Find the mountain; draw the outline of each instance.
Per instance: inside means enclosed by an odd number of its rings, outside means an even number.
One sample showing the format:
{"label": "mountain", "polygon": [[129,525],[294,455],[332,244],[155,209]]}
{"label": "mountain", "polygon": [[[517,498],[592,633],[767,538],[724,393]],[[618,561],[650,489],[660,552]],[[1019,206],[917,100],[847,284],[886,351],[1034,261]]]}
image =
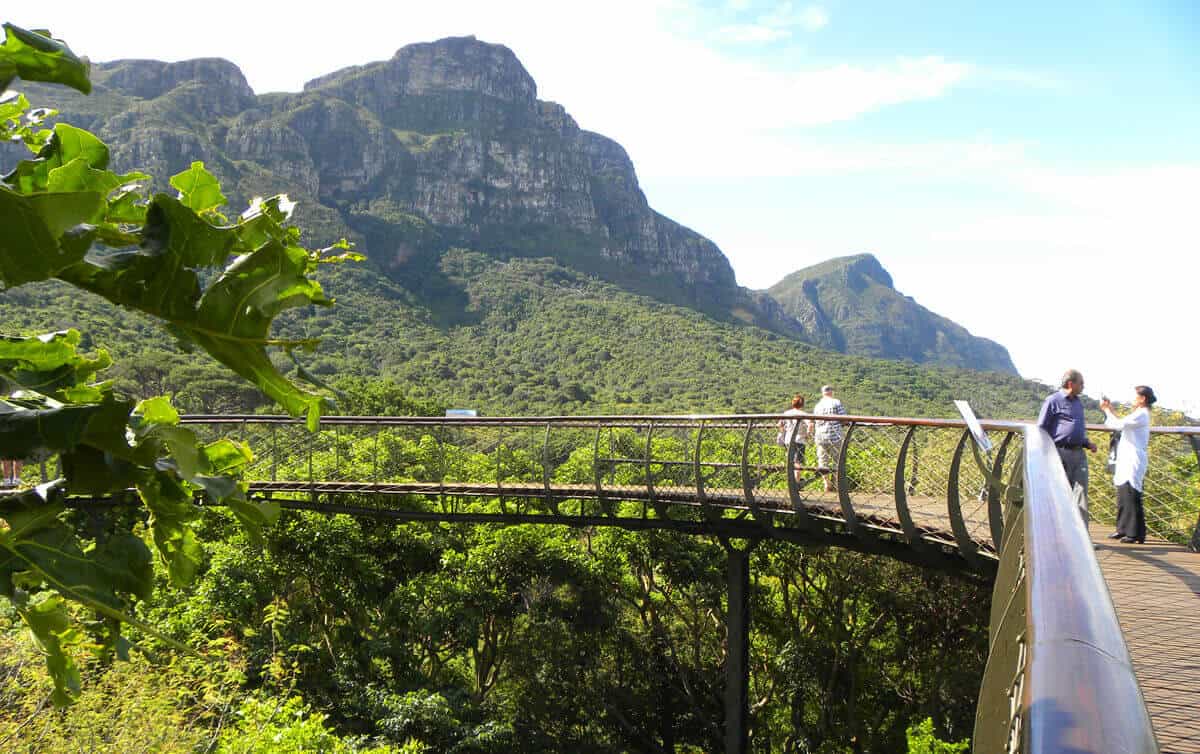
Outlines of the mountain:
{"label": "mountain", "polygon": [[[310,373],[327,382],[352,381],[345,389],[353,397],[356,380],[386,377],[398,383],[409,398],[435,406],[474,408],[490,416],[602,413],[750,413],[782,410],[797,390],[814,398],[820,384],[833,382],[852,413],[956,417],[952,399],[968,397],[981,417],[1031,418],[1050,388],[1007,374],[876,359],[827,351],[760,328],[719,321],[687,307],[663,303],[564,267],[548,257],[499,260],[479,252],[454,248],[442,257],[440,273],[465,292],[470,319],[446,326],[425,306],[407,302],[400,287],[364,265],[339,265],[322,273],[324,288],[339,299],[336,307],[284,311],[276,331],[280,337],[321,336],[319,350],[299,357]],[[118,309],[98,297],[54,283],[25,286],[0,294],[0,317],[7,331],[34,332],[75,325],[85,331],[85,347],[110,347],[117,364],[109,373],[122,391],[137,397],[168,393],[184,412],[249,412],[271,409],[262,396],[200,353],[180,354],[167,333],[138,312]],[[346,404],[366,413],[390,411],[388,404]]]}
{"label": "mountain", "polygon": [[896,290],[890,275],[873,255],[862,254],[834,259],[792,273],[767,291],[779,303],[785,312],[805,324],[806,328],[823,336],[822,345],[840,351],[888,359],[905,359],[1017,374],[1006,348],[993,341],[972,335],[964,327],[932,312]]}
{"label": "mountain", "polygon": [[[759,327],[787,338],[847,352],[1014,372],[1008,358],[974,361],[956,337],[913,342],[913,348],[873,348],[867,340],[849,336],[844,317],[830,316],[829,307],[794,305],[791,297],[739,287],[725,255],[708,239],[652,210],[639,186],[636,172],[624,148],[607,137],[581,129],[559,104],[538,100],[535,82],[508,48],[465,37],[403,47],[391,59],[344,69],[307,82],[302,92],[255,95],[234,63],[214,58],[175,62],[124,60],[94,65],[92,96],[21,82],[33,103],[54,105],[67,121],[94,131],[111,146],[114,170],[142,169],[158,178],[157,190],[170,190],[165,180],[199,158],[220,179],[235,213],[252,196],[285,191],[300,203],[297,219],[311,245],[320,246],[348,236],[370,258],[364,269],[346,277],[384,301],[364,305],[373,312],[389,308],[405,321],[423,321],[433,328],[473,327],[488,317],[471,293],[468,276],[448,272],[448,254],[465,249],[502,264],[521,259],[548,259],[565,274],[590,276],[611,284],[611,288],[694,310],[722,324]],[[962,329],[947,322],[939,330],[952,335]],[[0,160],[16,156],[0,148]]]}
{"label": "mountain", "polygon": [[122,147],[113,152],[114,165],[136,164],[153,175],[166,177],[185,168],[191,159],[203,159],[237,200],[280,187],[317,212],[304,218],[321,240],[354,237],[382,271],[415,293],[433,297],[455,295],[438,272],[437,259],[453,246],[475,248],[497,257],[554,256],[574,267],[667,300],[726,315],[740,306],[756,309],[754,296],[738,287],[727,259],[711,241],[650,209],[624,148],[606,137],[581,129],[560,105],[536,99],[536,84],[509,49],[467,37],[403,47],[392,59],[339,71],[309,82],[302,93],[255,96],[234,64],[214,59],[166,63],[134,59],[94,66],[95,91],[89,98],[27,85],[28,93],[50,95],[65,118]]}

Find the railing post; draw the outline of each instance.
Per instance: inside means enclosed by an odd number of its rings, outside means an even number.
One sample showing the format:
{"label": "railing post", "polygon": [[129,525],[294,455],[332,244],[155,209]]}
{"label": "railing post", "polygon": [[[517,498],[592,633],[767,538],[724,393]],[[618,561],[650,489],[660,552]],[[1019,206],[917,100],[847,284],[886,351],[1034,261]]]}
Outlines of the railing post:
{"label": "railing post", "polygon": [[[604,427],[603,421],[597,425],[593,448],[593,466],[595,490],[596,498],[602,509],[608,512],[608,508],[605,502],[603,479],[603,472],[600,461],[600,451],[601,439]],[[585,515],[585,505],[582,499],[580,501],[580,516]],[[610,433],[610,455],[612,451],[611,431]]]}
{"label": "railing post", "polygon": [[741,456],[741,475],[743,490],[744,501],[757,512],[757,508],[753,491],[753,485],[749,469],[749,461],[748,457],[754,424],[754,420],[747,420],[746,430],[743,441]]}
{"label": "railing post", "polygon": [[[894,495],[898,519],[904,532],[906,541],[914,548],[924,546],[920,532],[913,521],[907,497],[908,483],[906,476],[907,462],[909,450],[916,432],[916,426],[910,426],[906,433],[898,453],[894,476]],[[914,447],[914,465],[916,456]]]}
{"label": "railing post", "polygon": [[371,483],[378,483],[379,479],[379,434],[383,431],[382,427],[377,427],[374,434],[373,441],[372,464],[372,472]]}
{"label": "railing post", "polygon": [[551,424],[547,421],[543,438],[542,458],[544,499],[547,505],[555,515],[559,515],[559,509],[558,500],[551,493],[551,477],[549,451],[549,444],[551,432]]}
{"label": "railing post", "polygon": [[849,422],[844,428],[835,473],[836,489],[845,524],[848,532],[855,535],[860,535],[857,517],[852,504],[849,493],[849,484],[846,469],[848,452],[851,436],[856,426],[856,422]]}
{"label": "railing post", "polygon": [[978,565],[977,551],[979,546],[971,538],[963,516],[959,488],[959,481],[962,457],[968,442],[973,442],[969,428],[961,435],[952,458],[948,475],[947,498],[947,510],[952,530],[959,552],[973,567]]}
{"label": "railing post", "polygon": [[648,502],[658,510],[656,502],[652,468],[652,441],[655,424],[652,420],[648,425],[646,439],[644,465],[646,479],[647,495]]}
{"label": "railing post", "polygon": [[722,543],[727,553],[727,610],[726,615],[727,641],[725,703],[725,726],[724,733],[726,754],[746,754],[749,750],[749,712],[748,705],[749,683],[749,638],[750,616],[749,597],[750,583],[749,555],[757,541],[753,540],[744,548],[735,547],[730,541],[723,539]]}
{"label": "railing post", "polygon": [[[1189,549],[1193,552],[1200,552],[1200,515],[1198,515],[1197,522],[1189,542]],[[1200,436],[1196,435],[1189,435],[1188,438],[1197,459],[1198,465],[1200,465]]]}
{"label": "railing post", "polygon": [[[308,482],[310,489],[310,501],[315,504],[318,498],[316,491],[313,467],[313,451],[314,435],[318,433],[308,432],[307,453],[308,477]],[[317,432],[319,433],[320,429],[319,426]]]}
{"label": "railing post", "polygon": [[694,459],[694,473],[697,499],[708,519],[721,518],[720,512],[713,509],[708,505],[704,485],[702,462],[702,445],[705,426],[705,420],[700,420],[697,430]]}
{"label": "railing post", "polygon": [[507,514],[508,510],[505,502],[503,485],[502,480],[502,458],[501,454],[503,449],[504,425],[499,425],[498,428],[499,439],[496,447],[496,480],[498,501],[501,511]]}
{"label": "railing post", "polygon": [[447,506],[447,502],[445,488],[445,481],[447,461],[446,459],[445,438],[446,429],[444,422],[440,422],[437,427],[436,441],[438,450],[438,474],[439,498],[443,511]]}
{"label": "railing post", "polygon": [[988,480],[988,515],[994,548],[998,554],[1003,546],[1004,528],[1004,498],[1009,490],[1001,485],[1006,454],[1015,433],[1010,431],[1006,433],[998,448],[991,475]]}
{"label": "railing post", "polygon": [[335,481],[341,481],[340,464],[341,450],[340,446],[341,428],[340,424],[335,426],[335,435],[334,439],[335,449],[335,460],[334,477]]}
{"label": "railing post", "polygon": [[[973,739],[973,751],[977,754],[1018,750],[1021,738],[1021,717],[1027,655],[1027,590],[1024,551],[1024,501],[1007,501],[1005,510],[999,568],[993,587],[989,626],[989,650],[977,705]],[[1019,467],[1015,473],[1024,473]]]}

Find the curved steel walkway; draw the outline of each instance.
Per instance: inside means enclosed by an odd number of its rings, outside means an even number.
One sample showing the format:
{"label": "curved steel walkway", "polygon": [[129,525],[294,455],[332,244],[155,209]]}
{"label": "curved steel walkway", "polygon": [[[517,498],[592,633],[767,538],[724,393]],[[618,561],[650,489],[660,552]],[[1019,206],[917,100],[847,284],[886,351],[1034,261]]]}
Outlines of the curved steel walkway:
{"label": "curved steel walkway", "polygon": [[[1045,434],[1023,423],[982,422],[994,452],[983,453],[962,421],[858,416],[797,418],[840,423],[839,455],[830,469],[816,468],[814,457],[775,444],[779,415],[501,418],[449,417],[326,417],[317,433],[308,433],[293,418],[274,416],[187,416],[182,420],[201,435],[231,434],[248,441],[259,455],[248,474],[254,494],[288,508],[400,519],[669,529],[718,536],[729,554],[729,638],[731,650],[727,666],[726,752],[747,751],[746,704],[749,548],[763,538],[839,546],[994,581],[990,648],[974,739],[975,751],[1075,752],[1200,752],[1200,662],[1195,660],[1200,610],[1200,558],[1185,548],[1200,549],[1200,428],[1154,428],[1146,490],[1147,524],[1159,541],[1141,548],[1101,543],[1096,552],[1071,503],[1065,477]],[[1111,521],[1116,509],[1100,458],[1092,458],[1092,508],[1095,519]],[[1103,427],[1090,427],[1096,445],[1108,444]],[[1178,637],[1171,653],[1160,650],[1164,636]]]}

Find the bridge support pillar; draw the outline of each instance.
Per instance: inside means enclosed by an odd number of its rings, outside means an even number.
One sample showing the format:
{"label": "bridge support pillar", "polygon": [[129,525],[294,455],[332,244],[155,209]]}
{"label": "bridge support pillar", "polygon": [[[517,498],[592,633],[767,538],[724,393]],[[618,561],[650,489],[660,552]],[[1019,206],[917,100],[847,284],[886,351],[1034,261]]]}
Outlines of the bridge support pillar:
{"label": "bridge support pillar", "polygon": [[756,542],[752,541],[745,547],[736,547],[727,541],[723,541],[727,554],[727,644],[725,702],[725,754],[746,754],[749,750],[748,730],[749,726],[748,694],[749,690],[749,638],[750,616],[749,601],[750,577],[749,556]]}

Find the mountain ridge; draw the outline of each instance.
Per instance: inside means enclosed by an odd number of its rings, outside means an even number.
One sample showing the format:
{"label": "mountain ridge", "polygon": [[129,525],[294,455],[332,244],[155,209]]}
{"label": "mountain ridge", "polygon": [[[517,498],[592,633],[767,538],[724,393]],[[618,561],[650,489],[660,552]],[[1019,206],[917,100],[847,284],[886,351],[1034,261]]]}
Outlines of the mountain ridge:
{"label": "mountain ridge", "polygon": [[[858,254],[829,260],[791,273],[766,291],[793,317],[817,319],[828,324],[838,345],[837,350],[888,359],[911,358],[913,354],[938,354],[938,363],[1017,374],[1006,348],[993,341],[971,334],[960,325],[931,311],[895,289],[892,277],[873,254]],[[933,360],[914,358],[918,362]]]}
{"label": "mountain ridge", "polygon": [[[712,241],[650,208],[628,154],[618,142],[580,127],[560,104],[538,100],[536,83],[509,48],[464,36],[404,46],[389,59],[352,66],[309,80],[301,92],[255,95],[236,64],[216,57],[176,62],[125,60],[95,65],[95,92],[91,98],[28,86],[27,92],[52,99],[68,121],[94,130],[113,147],[113,165],[122,169],[139,168],[159,177],[158,189],[166,189],[165,179],[199,158],[221,179],[233,207],[255,195],[287,190],[304,207],[298,221],[317,246],[348,236],[369,256],[371,266],[453,322],[464,316],[465,289],[442,272],[440,260],[449,248],[471,248],[498,259],[547,257],[640,294],[692,308],[723,321],[745,323],[837,351],[857,347],[825,312],[780,304],[770,293],[740,287],[728,259]],[[936,348],[900,355],[920,362],[964,364],[957,352],[945,363]]]}

